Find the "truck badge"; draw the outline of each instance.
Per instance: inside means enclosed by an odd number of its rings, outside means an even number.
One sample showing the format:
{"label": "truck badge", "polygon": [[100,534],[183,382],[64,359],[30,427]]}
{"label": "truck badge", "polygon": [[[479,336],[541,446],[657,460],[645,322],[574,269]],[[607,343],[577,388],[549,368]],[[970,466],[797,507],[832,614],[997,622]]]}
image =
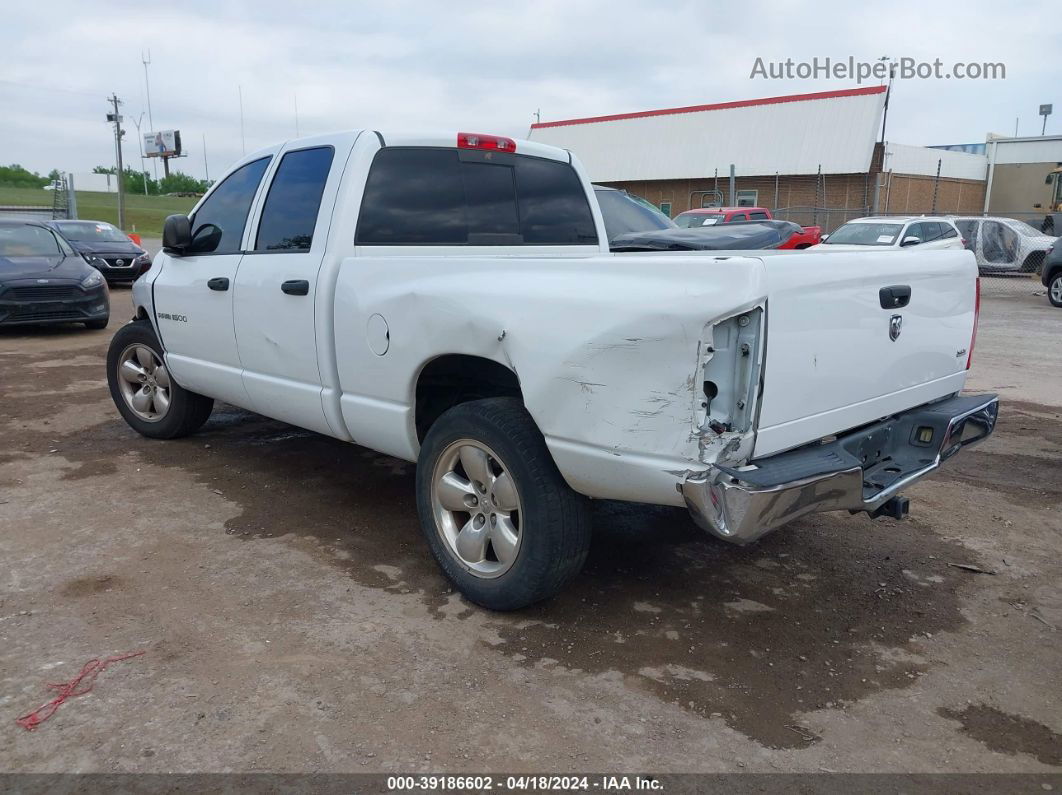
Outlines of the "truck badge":
{"label": "truck badge", "polygon": [[900,335],[902,330],[902,315],[893,315],[890,320],[889,333],[890,340],[896,341]]}

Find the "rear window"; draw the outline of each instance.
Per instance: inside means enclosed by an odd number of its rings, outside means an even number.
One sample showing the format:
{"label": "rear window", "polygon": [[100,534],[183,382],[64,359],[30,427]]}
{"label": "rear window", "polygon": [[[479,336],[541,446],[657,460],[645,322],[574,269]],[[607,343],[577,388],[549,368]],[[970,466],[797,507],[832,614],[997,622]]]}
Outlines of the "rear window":
{"label": "rear window", "polygon": [[357,228],[356,243],[367,245],[582,245],[598,243],[590,207],[578,177],[569,164],[544,159],[511,154],[439,148],[392,148],[381,149],[374,159],[368,177]]}
{"label": "rear window", "polygon": [[724,217],[722,214],[708,214],[693,213],[689,214],[681,214],[674,219],[675,223],[680,227],[687,228],[694,228],[704,226],[710,226],[718,224],[722,222]]}

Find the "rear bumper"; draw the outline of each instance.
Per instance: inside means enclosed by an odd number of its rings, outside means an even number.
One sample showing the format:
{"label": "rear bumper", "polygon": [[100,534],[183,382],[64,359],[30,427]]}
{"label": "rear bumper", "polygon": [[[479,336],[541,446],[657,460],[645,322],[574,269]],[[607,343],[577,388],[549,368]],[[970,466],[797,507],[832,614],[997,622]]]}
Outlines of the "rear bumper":
{"label": "rear bumper", "polygon": [[816,444],[754,462],[752,466],[735,469],[717,466],[688,476],[680,488],[691,515],[700,526],[719,538],[741,544],[750,542],[795,519],[808,514],[835,510],[874,511],[904,488],[931,473],[959,451],[986,438],[993,432],[998,412],[998,399],[996,395],[957,396],[913,409],[823,444]]}

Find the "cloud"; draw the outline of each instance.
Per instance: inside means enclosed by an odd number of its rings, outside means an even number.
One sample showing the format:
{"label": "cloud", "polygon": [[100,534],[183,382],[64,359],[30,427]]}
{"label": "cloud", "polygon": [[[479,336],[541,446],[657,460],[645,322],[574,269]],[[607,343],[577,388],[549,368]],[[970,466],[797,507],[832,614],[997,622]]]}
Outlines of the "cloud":
{"label": "cloud", "polygon": [[[1024,133],[1039,132],[1038,103],[1056,101],[1055,58],[1062,36],[1042,23],[1055,11],[1049,2],[1031,2],[1017,9],[983,1],[940,7],[905,0],[870,4],[769,2],[750,7],[688,0],[663,4],[627,0],[509,4],[354,3],[192,2],[159,7],[141,2],[58,2],[5,9],[0,97],[8,109],[0,133],[0,159],[45,172],[53,167],[77,171],[114,162],[104,100],[113,90],[125,101],[127,161],[137,162],[136,120],[143,112],[142,130],[148,127],[141,50],[151,49],[151,102],[155,128],[180,128],[189,156],[175,167],[202,176],[204,135],[214,176],[247,151],[295,136],[295,98],[301,135],[360,127],[384,129],[466,129],[522,136],[539,108],[545,120],[848,87],[855,81],[749,79],[754,60],[905,56],[926,60],[1005,62],[1006,81],[906,81],[896,86],[889,116],[890,139],[921,144],[979,141],[987,131],[1011,132],[1017,115]],[[241,139],[238,91],[243,90],[244,134]]]}

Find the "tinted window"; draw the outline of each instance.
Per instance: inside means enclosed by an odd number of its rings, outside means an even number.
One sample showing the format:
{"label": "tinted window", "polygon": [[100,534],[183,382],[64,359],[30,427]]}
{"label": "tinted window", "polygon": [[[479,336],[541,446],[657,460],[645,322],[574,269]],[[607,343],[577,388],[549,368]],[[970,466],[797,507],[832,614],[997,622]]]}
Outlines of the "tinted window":
{"label": "tinted window", "polygon": [[[214,190],[195,214],[192,223],[194,253],[228,253],[240,251],[243,233],[250,207],[259,184],[271,158],[265,157],[247,164],[231,174]],[[207,224],[212,224],[221,229],[222,233],[216,245],[208,248],[194,247],[195,234]]]}
{"label": "tinted window", "polygon": [[954,238],[958,236],[956,229],[951,224],[945,223],[940,223],[940,227],[942,231],[942,237],[946,239]]}
{"label": "tinted window", "polygon": [[640,202],[624,191],[618,190],[596,190],[595,194],[601,209],[607,236],[611,240],[620,235],[624,234],[673,228],[674,224],[655,207]]}
{"label": "tinted window", "polygon": [[310,249],[322,195],[334,154],[332,146],[290,152],[284,155],[270,186],[260,220],[255,251],[304,251]]}
{"label": "tinted window", "polygon": [[467,240],[467,224],[464,213],[464,190],[456,151],[441,149],[385,149],[378,152],[370,169],[358,222],[356,242],[366,244],[465,244]]}
{"label": "tinted window", "polygon": [[743,212],[739,213],[734,213],[727,219],[727,223],[746,221],[748,218],[747,214]]}
{"label": "tinted window", "polygon": [[513,168],[509,166],[483,163],[463,162],[460,167],[465,196],[465,209],[468,228],[468,244],[519,244],[519,221],[517,213]]}
{"label": "tinted window", "polygon": [[764,212],[750,212],[749,216],[751,220],[768,220],[769,218],[768,214]]}
{"label": "tinted window", "polygon": [[926,242],[926,231],[923,227],[923,223],[913,223],[908,226],[903,236],[901,243],[909,237],[915,237],[919,239],[920,243]]}
{"label": "tinted window", "polygon": [[455,149],[386,148],[377,153],[369,173],[355,240],[360,244],[406,245],[494,245],[594,243],[597,239],[590,208],[574,170],[566,164],[535,158],[490,153],[490,159],[477,152],[463,154]]}
{"label": "tinted window", "polygon": [[939,240],[942,236],[941,225],[937,222],[923,222],[923,226],[926,236],[924,239],[926,242]]}
{"label": "tinted window", "polygon": [[521,228],[525,243],[542,245],[591,244],[597,243],[597,236],[590,207],[582,186],[573,168],[569,164],[538,158],[517,156],[516,180]]}

